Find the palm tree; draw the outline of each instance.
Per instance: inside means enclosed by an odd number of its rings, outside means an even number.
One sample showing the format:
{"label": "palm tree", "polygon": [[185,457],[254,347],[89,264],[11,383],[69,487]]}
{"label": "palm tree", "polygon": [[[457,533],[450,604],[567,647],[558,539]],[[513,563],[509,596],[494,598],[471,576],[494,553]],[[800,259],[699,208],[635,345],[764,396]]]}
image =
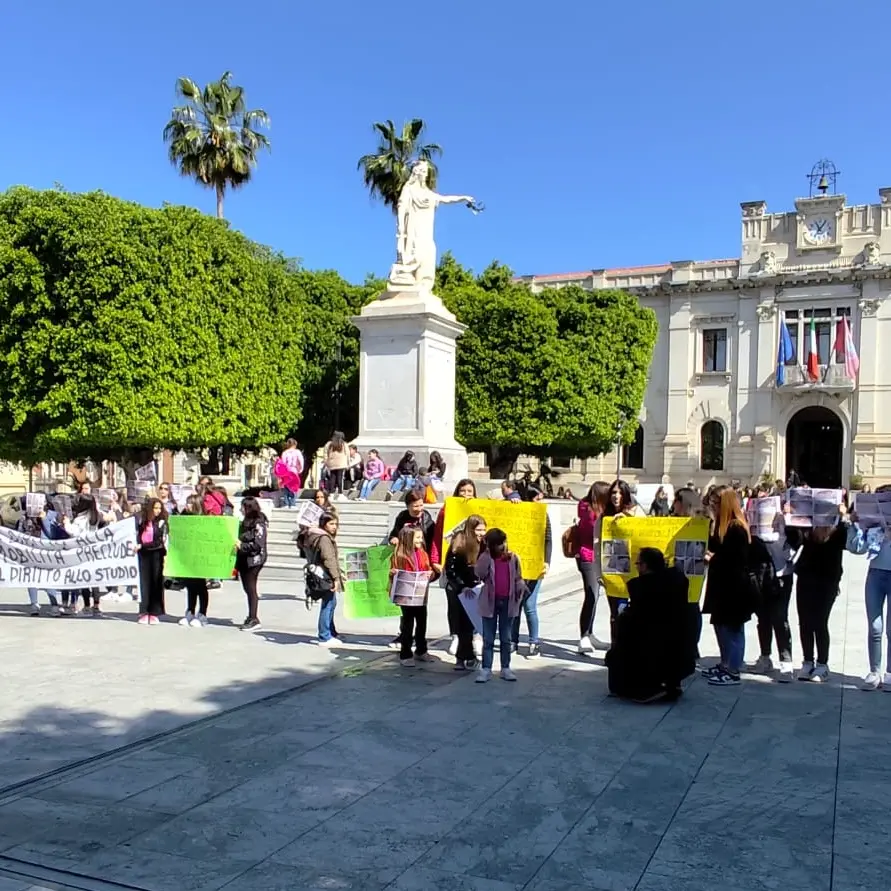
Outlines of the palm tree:
{"label": "palm tree", "polygon": [[422,119],[413,119],[403,124],[400,132],[391,120],[373,123],[373,128],[379,140],[376,152],[360,158],[357,167],[363,174],[363,180],[372,197],[380,200],[396,213],[400,191],[409,177],[412,164],[418,160],[427,160],[430,166],[429,185],[434,188],[438,171],[432,158],[442,154],[442,148],[436,143],[423,144],[422,139],[426,126]]}
{"label": "palm tree", "polygon": [[269,148],[269,138],[256,128],[270,126],[269,116],[262,110],[245,110],[244,89],[231,83],[232,74],[227,70],[218,81],[209,83],[201,90],[190,78],[182,77],[177,80],[176,93],[187,103],[173,108],[170,119],[163,132],[170,160],[178,168],[181,175],[193,178],[216,191],[218,218],[223,218],[224,195],[227,188],[237,188],[249,181],[260,149]]}

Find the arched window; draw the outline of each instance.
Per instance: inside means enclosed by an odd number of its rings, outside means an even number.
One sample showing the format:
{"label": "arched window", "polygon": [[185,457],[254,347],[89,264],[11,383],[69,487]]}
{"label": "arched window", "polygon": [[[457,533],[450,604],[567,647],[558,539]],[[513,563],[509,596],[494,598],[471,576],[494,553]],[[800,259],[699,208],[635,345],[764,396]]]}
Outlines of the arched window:
{"label": "arched window", "polygon": [[642,425],[638,425],[633,442],[622,447],[621,464],[623,468],[632,469],[644,469],[644,433]]}
{"label": "arched window", "polygon": [[700,431],[700,465],[702,470],[720,471],[724,469],[724,429],[721,423],[711,419],[703,424]]}

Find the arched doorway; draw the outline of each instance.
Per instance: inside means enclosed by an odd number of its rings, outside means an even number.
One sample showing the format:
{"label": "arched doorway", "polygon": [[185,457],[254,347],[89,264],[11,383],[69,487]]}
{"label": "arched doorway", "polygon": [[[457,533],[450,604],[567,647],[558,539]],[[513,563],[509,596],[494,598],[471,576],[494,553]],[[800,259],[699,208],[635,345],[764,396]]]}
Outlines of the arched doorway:
{"label": "arched doorway", "polygon": [[786,478],[794,469],[801,482],[815,488],[841,488],[842,476],[844,433],[842,422],[836,414],[829,409],[821,406],[810,406],[795,413],[788,423],[786,434]]}

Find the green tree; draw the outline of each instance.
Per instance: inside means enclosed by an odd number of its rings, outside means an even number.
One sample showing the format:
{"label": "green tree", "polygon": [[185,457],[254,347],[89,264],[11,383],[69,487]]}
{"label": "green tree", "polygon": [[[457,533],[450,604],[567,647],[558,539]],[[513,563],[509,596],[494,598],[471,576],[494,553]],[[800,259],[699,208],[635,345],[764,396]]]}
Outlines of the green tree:
{"label": "green tree", "polygon": [[195,82],[185,77],[179,78],[176,85],[176,94],[186,102],[172,109],[171,116],[163,131],[163,137],[168,146],[169,159],[181,174],[215,190],[217,217],[223,219],[224,197],[227,188],[239,188],[250,180],[260,149],[269,148],[269,138],[258,128],[269,128],[270,118],[262,109],[246,110],[243,87],[231,84],[232,74],[227,70],[219,80],[207,84],[202,91]]}
{"label": "green tree", "polygon": [[409,177],[412,164],[418,160],[427,160],[429,165],[428,185],[434,189],[438,172],[434,159],[442,153],[441,147],[436,143],[423,144],[426,126],[422,119],[413,119],[407,122],[398,131],[392,120],[374,123],[373,128],[378,138],[378,145],[375,153],[364,155],[359,159],[357,167],[362,172],[364,183],[372,197],[380,200],[396,214],[399,195]]}
{"label": "green tree", "polygon": [[309,272],[300,269],[296,274],[299,286],[306,299],[305,323],[308,333],[305,356],[307,369],[303,387],[301,419],[292,432],[308,456],[314,454],[330,437],[333,430],[342,429],[349,440],[358,433],[359,399],[359,332],[349,319],[359,314],[365,305],[383,290],[385,283],[369,278],[361,287],[348,284],[335,271]]}
{"label": "green tree", "polygon": [[[457,438],[470,450],[487,452],[493,477],[505,476],[522,453],[545,456],[554,451],[584,456],[601,454],[614,446],[621,417],[637,418],[642,403],[648,370],[657,333],[655,313],[640,306],[636,298],[620,290],[587,291],[575,286],[533,294],[526,285],[513,282],[509,269],[496,262],[471,283],[457,273],[450,258],[446,277],[456,283],[441,290],[445,303],[468,328],[458,343],[457,368]],[[622,437],[631,442],[636,425],[627,424]]]}
{"label": "green tree", "polygon": [[143,449],[260,445],[279,440],[299,422],[306,371],[306,297],[302,283],[282,258],[195,210],[181,207],[150,209],[98,193],[81,195],[16,188],[0,195],[0,438],[0,458],[30,462],[75,458],[114,459],[126,465]]}

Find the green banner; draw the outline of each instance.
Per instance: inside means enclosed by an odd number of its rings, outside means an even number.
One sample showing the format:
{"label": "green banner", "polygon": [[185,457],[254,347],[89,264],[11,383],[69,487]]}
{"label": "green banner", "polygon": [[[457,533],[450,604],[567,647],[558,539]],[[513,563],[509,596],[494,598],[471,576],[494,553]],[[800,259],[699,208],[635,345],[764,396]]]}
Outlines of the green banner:
{"label": "green banner", "polygon": [[237,517],[176,515],[169,518],[169,534],[168,549],[165,564],[165,575],[171,578],[227,579],[231,577],[235,563],[236,552],[234,546],[238,538],[238,521]]}
{"label": "green banner", "polygon": [[391,558],[394,550],[391,546],[379,546],[360,550],[345,550],[341,554],[344,583],[344,612],[347,619],[364,619],[393,617],[401,615],[401,609],[389,600]]}

